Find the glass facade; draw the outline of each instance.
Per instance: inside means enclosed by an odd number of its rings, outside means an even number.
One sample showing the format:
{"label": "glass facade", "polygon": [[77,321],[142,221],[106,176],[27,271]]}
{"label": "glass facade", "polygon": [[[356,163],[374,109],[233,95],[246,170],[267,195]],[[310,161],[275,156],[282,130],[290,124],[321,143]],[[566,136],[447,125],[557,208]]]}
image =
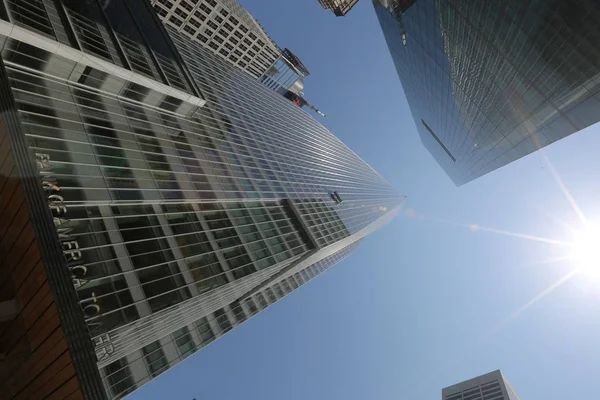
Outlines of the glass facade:
{"label": "glass facade", "polygon": [[132,351],[125,356],[107,365],[101,369],[107,391],[112,398],[120,398],[146,383],[159,374],[180,362],[252,317],[328,269],[351,254],[358,245],[356,243],[313,265],[278,282],[242,300],[235,301],[191,322],[185,326],[141,349]]}
{"label": "glass facade", "polygon": [[466,183],[596,122],[600,119],[600,51],[596,45],[600,38],[599,18],[600,10],[594,0],[511,0],[499,2],[440,0],[399,1],[395,0],[372,0],[423,144],[457,185]]}
{"label": "glass facade", "polygon": [[[261,79],[261,82],[271,89],[283,95],[287,93],[287,91],[293,88],[295,84],[299,87],[299,92],[301,92],[303,88],[303,77],[283,56],[279,57],[271,68],[265,72]],[[298,81],[300,85],[297,84]]]}
{"label": "glass facade", "polygon": [[304,65],[296,55],[286,48],[281,53],[281,55],[275,63],[265,74],[261,79],[264,84],[271,89],[283,95],[287,95],[288,91],[303,97],[304,82],[304,78],[308,76],[309,72]]}
{"label": "glass facade", "polygon": [[65,1],[58,10],[55,1],[30,2],[11,0],[0,11],[0,48],[4,67],[0,72],[7,77],[15,111],[30,155],[39,175],[39,192],[46,198],[48,223],[52,225],[67,269],[92,341],[107,394],[116,399],[142,385],[352,253],[361,239],[393,218],[403,198],[375,171],[308,114],[255,79],[175,31],[166,32],[146,1],[77,2]]}

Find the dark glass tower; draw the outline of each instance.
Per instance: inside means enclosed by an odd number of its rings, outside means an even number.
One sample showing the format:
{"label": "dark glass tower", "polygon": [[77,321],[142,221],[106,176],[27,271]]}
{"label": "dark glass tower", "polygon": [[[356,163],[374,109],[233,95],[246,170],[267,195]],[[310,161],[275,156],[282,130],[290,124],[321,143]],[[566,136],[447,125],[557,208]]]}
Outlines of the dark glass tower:
{"label": "dark glass tower", "polygon": [[311,116],[279,94],[177,32],[167,32],[145,0],[94,1],[12,0],[0,3],[0,245],[0,399],[39,398],[119,398],[131,392],[349,255],[364,237],[393,219],[403,200],[385,180]]}
{"label": "dark glass tower", "polygon": [[600,4],[593,0],[509,0],[505,1],[449,0],[374,0],[375,9],[423,143],[454,182],[461,185],[597,122],[600,118],[600,51],[597,45],[600,39]]}

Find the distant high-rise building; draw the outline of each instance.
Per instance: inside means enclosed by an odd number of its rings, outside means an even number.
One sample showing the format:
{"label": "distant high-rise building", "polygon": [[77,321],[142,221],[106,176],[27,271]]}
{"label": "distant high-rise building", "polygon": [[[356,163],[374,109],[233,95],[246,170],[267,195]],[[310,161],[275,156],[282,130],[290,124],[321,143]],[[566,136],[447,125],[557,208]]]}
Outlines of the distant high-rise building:
{"label": "distant high-rise building", "polygon": [[215,54],[264,83],[269,88],[279,93],[301,107],[306,106],[323,116],[325,115],[304,99],[304,78],[310,74],[298,57],[288,49],[281,50],[258,21],[235,0],[150,0],[163,23]]}
{"label": "distant high-rise building", "polygon": [[600,54],[599,3],[594,0],[569,1],[565,0],[509,0],[503,1],[453,0],[372,0],[423,144],[455,183],[461,185],[507,164],[590,125],[600,120]]}
{"label": "distant high-rise building", "polygon": [[281,56],[281,51],[254,17],[235,0],[150,0],[162,22],[201,46],[217,55],[229,63],[246,72],[257,79],[261,78]]}
{"label": "distant high-rise building", "polygon": [[442,400],[519,400],[517,394],[503,375],[499,369],[492,372],[476,377],[454,385],[447,387],[442,390]]}
{"label": "distant high-rise building", "polygon": [[337,16],[345,16],[354,6],[360,0],[319,0],[319,2],[324,9],[329,9]]}
{"label": "distant high-rise building", "polygon": [[0,399],[115,399],[125,396],[348,256],[366,236],[391,220],[398,212],[403,198],[374,170],[302,109],[180,32],[164,28],[147,0],[13,0],[0,3]]}

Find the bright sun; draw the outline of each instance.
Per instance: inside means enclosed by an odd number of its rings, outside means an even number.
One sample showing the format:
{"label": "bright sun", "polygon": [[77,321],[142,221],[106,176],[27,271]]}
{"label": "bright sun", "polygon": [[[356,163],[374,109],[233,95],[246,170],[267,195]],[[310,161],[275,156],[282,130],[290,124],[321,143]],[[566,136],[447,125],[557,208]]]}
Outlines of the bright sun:
{"label": "bright sun", "polygon": [[584,230],[579,232],[572,243],[572,257],[573,259],[581,273],[591,279],[600,281],[600,226],[596,225],[590,225]]}

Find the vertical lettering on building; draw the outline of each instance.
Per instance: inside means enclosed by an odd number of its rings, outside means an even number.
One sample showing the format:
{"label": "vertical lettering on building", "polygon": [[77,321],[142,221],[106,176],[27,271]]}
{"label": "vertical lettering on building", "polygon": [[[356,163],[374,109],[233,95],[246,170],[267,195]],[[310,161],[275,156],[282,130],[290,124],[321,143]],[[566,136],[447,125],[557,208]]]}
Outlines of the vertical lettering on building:
{"label": "vertical lettering on building", "polygon": [[[57,236],[60,241],[62,249],[71,277],[74,288],[78,291],[86,285],[89,281],[86,277],[89,270],[83,261],[83,255],[76,237],[72,233],[78,222],[67,219],[68,209],[58,181],[53,173],[50,155],[45,153],[35,153],[35,162],[38,169],[42,187],[46,196],[47,204],[53,215],[53,222],[56,229]],[[98,318],[101,314],[101,309],[94,291],[90,296],[84,299],[80,299],[80,306],[90,330],[95,330],[102,326],[102,322]],[[114,350],[108,334],[104,334],[94,339],[98,360],[108,357]]]}

